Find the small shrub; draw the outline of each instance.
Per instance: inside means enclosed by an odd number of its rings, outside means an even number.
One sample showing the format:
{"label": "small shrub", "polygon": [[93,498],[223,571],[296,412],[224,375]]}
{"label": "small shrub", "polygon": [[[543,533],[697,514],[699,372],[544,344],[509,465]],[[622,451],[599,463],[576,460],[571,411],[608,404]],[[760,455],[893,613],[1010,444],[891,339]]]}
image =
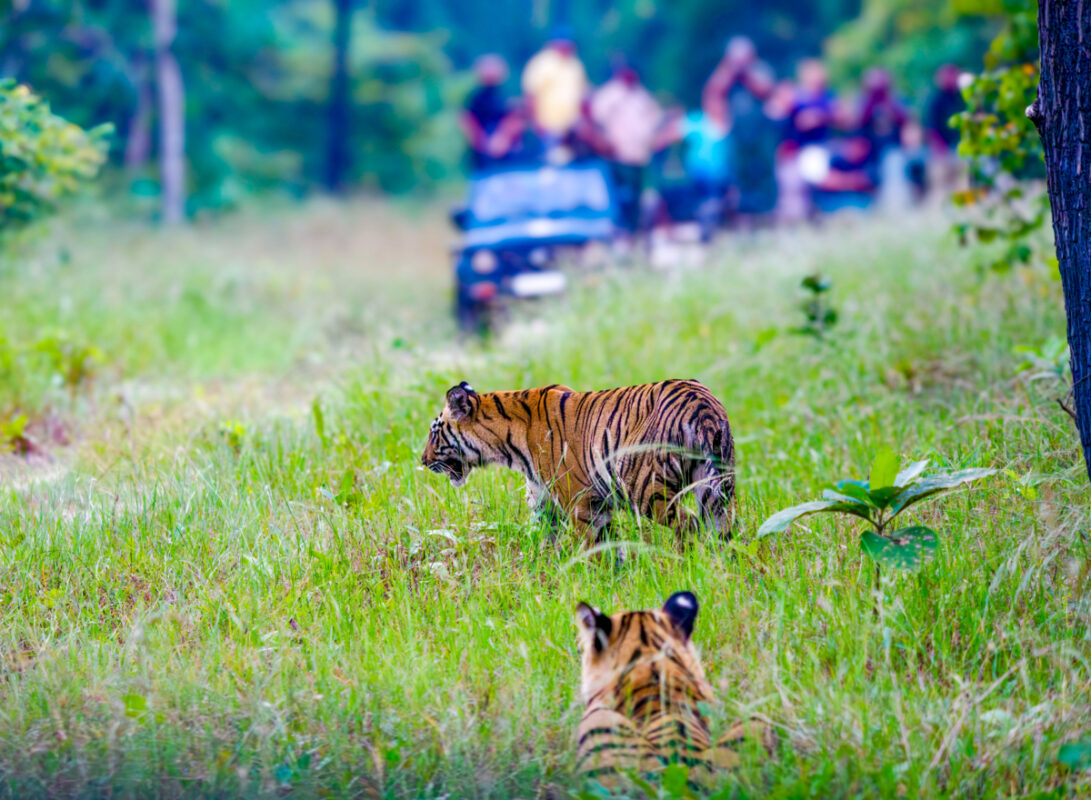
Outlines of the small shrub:
{"label": "small shrub", "polygon": [[0,234],[20,228],[52,211],[57,201],[75,192],[83,183],[96,175],[106,157],[109,126],[100,126],[88,132],[52,113],[48,105],[26,87],[7,79],[0,81]]}
{"label": "small shrub", "polygon": [[0,422],[0,452],[13,453],[24,455],[32,452],[35,448],[26,435],[26,428],[29,420],[25,414],[14,414]]}
{"label": "small shrub", "polygon": [[809,294],[800,306],[805,318],[805,323],[793,331],[821,339],[838,320],[838,312],[830,304],[828,294],[832,287],[832,281],[818,273],[805,277],[801,282],[801,287]]}
{"label": "small shrub", "polygon": [[774,514],[763,523],[758,532],[759,537],[787,530],[791,523],[804,516],[817,513],[849,514],[863,519],[870,526],[861,535],[862,550],[878,565],[892,569],[915,570],[934,552],[937,542],[937,533],[928,527],[917,525],[894,529],[898,516],[909,507],[926,499],[995,473],[993,469],[973,468],[924,476],[929,462],[925,460],[915,462],[900,471],[898,456],[891,448],[883,448],[876,456],[870,470],[869,480],[843,480],[831,485],[823,493],[823,499],[791,507]]}

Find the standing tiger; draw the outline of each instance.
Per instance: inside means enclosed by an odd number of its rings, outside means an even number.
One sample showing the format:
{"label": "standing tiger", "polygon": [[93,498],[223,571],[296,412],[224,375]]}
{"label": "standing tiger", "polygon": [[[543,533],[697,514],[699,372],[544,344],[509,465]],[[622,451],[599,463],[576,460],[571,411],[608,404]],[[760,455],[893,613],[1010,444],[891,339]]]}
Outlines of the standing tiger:
{"label": "standing tiger", "polygon": [[[588,545],[597,542],[616,508],[624,506],[660,524],[673,528],[680,537],[706,523],[726,537],[731,535],[735,519],[734,445],[725,409],[716,397],[697,380],[671,380],[603,391],[579,392],[557,385],[529,390],[476,393],[465,381],[447,391],[445,407],[432,424],[421,462],[434,472],[447,474],[454,486],[462,486],[472,468],[498,463],[521,472],[526,477],[528,500],[539,511],[562,511],[583,534]],[[681,505],[681,495],[692,489],[701,513],[699,517]]]}
{"label": "standing tiger", "polygon": [[582,662],[581,695],[586,707],[577,731],[577,768],[584,776],[609,786],[617,780],[618,773],[653,774],[672,762],[687,765],[691,781],[704,782],[716,771],[736,767],[741,759],[734,747],[750,736],[756,737],[770,751],[774,743],[771,729],[755,721],[736,723],[714,744],[701,706],[714,699],[691,638],[698,610],[695,594],[686,591],[673,594],[660,609],[620,612],[609,616],[583,602],[576,607],[576,618]]}

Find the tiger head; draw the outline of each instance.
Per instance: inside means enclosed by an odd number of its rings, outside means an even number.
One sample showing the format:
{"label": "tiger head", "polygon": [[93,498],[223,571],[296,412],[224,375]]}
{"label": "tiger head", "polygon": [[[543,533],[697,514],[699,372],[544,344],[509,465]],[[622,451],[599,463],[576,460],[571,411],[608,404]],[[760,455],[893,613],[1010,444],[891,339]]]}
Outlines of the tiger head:
{"label": "tiger head", "polygon": [[691,638],[699,607],[695,595],[688,591],[674,593],[660,609],[620,612],[609,616],[584,602],[578,604],[575,616],[582,656],[581,692],[585,703],[596,698],[615,708],[617,701],[625,701],[644,686],[687,686],[686,694],[696,701],[712,699],[711,687],[707,683],[700,660]]}
{"label": "tiger head", "polygon": [[433,420],[421,460],[424,466],[437,473],[446,474],[454,486],[459,487],[464,485],[472,468],[480,465],[474,446],[468,443],[464,431],[459,429],[473,421],[481,397],[464,381],[448,390],[446,396],[446,404],[440,415]]}

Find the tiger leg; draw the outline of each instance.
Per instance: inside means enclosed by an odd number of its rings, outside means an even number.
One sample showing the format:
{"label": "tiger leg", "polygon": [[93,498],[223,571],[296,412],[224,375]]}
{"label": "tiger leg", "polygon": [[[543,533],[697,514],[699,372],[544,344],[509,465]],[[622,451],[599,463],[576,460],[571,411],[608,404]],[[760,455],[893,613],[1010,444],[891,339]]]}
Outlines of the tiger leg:
{"label": "tiger leg", "polygon": [[557,534],[562,527],[565,516],[563,510],[548,492],[542,487],[528,481],[526,488],[527,503],[531,509],[532,520],[543,525],[549,532],[549,545],[555,545],[557,540]]}
{"label": "tiger leg", "polygon": [[590,493],[586,493],[577,500],[570,513],[571,521],[583,540],[584,548],[588,550],[603,542],[603,533],[612,524],[612,516],[610,508],[601,502],[597,501]]}
{"label": "tiger leg", "polygon": [[681,497],[676,495],[672,498],[668,498],[662,494],[657,494],[652,496],[642,511],[646,515],[662,526],[673,529],[679,543],[683,543],[700,528],[700,519],[690,510],[680,505]]}

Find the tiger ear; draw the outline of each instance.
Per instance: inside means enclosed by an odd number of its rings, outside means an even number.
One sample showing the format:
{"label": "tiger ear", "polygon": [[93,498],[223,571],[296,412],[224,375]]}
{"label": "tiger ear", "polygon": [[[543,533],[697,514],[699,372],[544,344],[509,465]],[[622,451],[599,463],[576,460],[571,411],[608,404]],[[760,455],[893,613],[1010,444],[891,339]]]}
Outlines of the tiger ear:
{"label": "tiger ear", "polygon": [[687,639],[691,636],[699,608],[697,600],[694,594],[688,591],[682,591],[674,594],[666,601],[662,609],[675,626],[684,633]]}
{"label": "tiger ear", "polygon": [[451,411],[451,417],[456,421],[460,421],[471,416],[474,408],[474,399],[477,395],[467,382],[464,381],[448,390],[446,397],[447,404]]}
{"label": "tiger ear", "polygon": [[602,652],[607,645],[613,625],[610,617],[585,602],[580,602],[576,608],[575,620],[582,636],[591,645],[596,653]]}

